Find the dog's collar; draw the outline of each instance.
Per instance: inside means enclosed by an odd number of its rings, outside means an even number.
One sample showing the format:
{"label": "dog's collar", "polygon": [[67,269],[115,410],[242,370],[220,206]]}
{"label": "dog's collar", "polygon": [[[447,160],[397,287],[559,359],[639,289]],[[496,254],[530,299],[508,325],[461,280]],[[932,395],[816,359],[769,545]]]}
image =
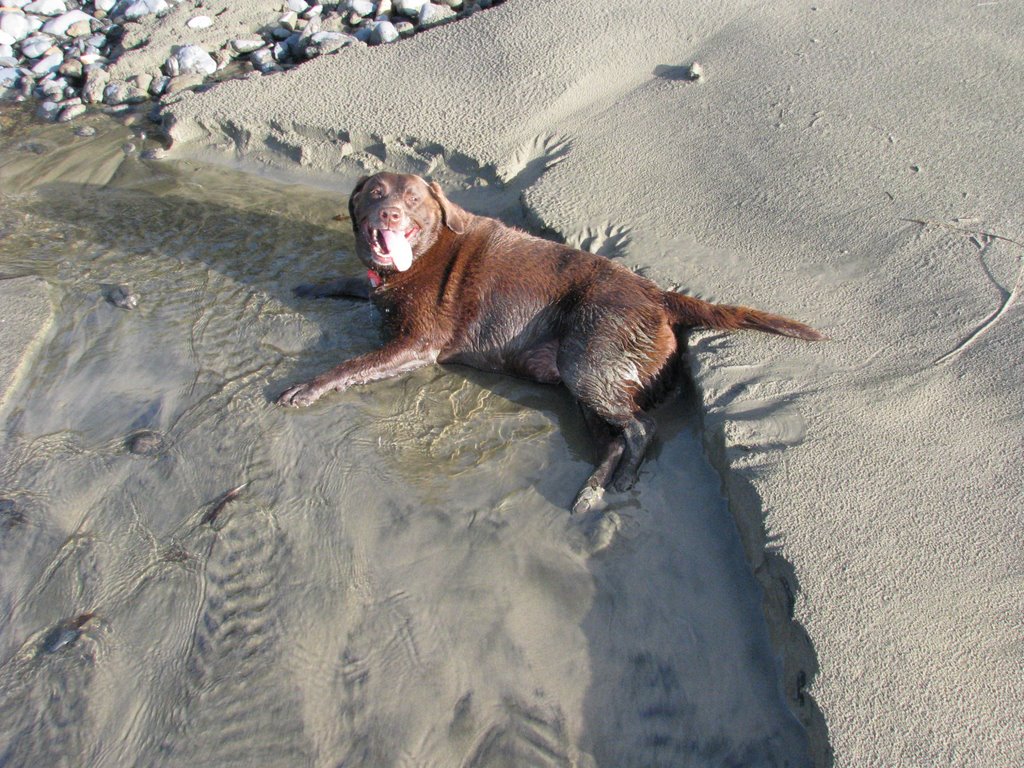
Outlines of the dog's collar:
{"label": "dog's collar", "polygon": [[371,288],[376,288],[382,284],[383,280],[378,272],[373,269],[367,269],[367,275],[371,285]]}

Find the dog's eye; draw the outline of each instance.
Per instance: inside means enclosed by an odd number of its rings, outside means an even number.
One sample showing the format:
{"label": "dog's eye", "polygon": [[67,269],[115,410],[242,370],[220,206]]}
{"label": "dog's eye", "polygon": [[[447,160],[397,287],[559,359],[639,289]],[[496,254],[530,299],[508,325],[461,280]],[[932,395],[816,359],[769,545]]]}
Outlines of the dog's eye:
{"label": "dog's eye", "polygon": [[410,194],[408,197],[408,202],[413,205],[419,204],[420,199],[419,195],[414,194]]}
{"label": "dog's eye", "polygon": [[370,197],[375,200],[383,197],[383,190],[379,187],[374,187],[370,192]]}

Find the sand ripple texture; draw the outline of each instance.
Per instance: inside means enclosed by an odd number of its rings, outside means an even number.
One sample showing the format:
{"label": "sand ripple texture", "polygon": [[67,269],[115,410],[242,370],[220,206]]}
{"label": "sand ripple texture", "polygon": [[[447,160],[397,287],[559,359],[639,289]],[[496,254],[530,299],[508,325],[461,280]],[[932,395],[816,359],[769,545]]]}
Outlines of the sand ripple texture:
{"label": "sand ripple texture", "polygon": [[[591,461],[579,414],[560,390],[460,369],[435,369],[331,397],[305,411],[282,410],[271,403],[282,387],[378,343],[377,320],[367,304],[294,299],[294,284],[359,271],[346,224],[331,221],[343,204],[341,192],[290,185],[188,163],[148,163],[122,151],[120,128],[77,139],[65,125],[6,131],[1,149],[0,270],[5,276],[38,275],[50,288],[56,319],[2,413],[0,587],[0,763],[12,766],[805,766],[806,738],[783,701],[756,590],[716,476],[704,457],[694,408],[681,403],[665,410],[662,435],[635,493],[616,499],[604,518],[573,521],[565,509]],[[133,309],[111,303],[116,286],[139,298]]]}

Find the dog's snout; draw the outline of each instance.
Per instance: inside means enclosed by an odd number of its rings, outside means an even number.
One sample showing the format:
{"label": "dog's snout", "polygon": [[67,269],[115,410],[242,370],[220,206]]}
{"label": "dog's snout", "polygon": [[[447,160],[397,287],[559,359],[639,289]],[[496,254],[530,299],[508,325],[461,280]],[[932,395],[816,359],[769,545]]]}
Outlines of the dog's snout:
{"label": "dog's snout", "polygon": [[400,209],[396,207],[385,207],[380,210],[379,215],[380,223],[386,228],[392,225],[401,223],[402,213]]}

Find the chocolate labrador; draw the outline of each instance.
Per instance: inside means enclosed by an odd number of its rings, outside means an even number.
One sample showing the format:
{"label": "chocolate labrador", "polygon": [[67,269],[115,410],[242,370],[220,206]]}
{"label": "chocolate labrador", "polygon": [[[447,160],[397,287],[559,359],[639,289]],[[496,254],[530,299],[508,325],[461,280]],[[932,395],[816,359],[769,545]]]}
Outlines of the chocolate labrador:
{"label": "chocolate labrador", "polygon": [[600,450],[600,462],[575,499],[573,512],[589,511],[608,487],[621,491],[631,487],[656,426],[648,411],[672,386],[687,331],[696,327],[726,330],[748,329],[812,340],[822,338],[816,330],[793,320],[740,306],[716,305],[667,290],[606,258],[526,234],[489,217],[473,215],[447,199],[439,185],[414,175],[380,173],[359,180],[348,202],[358,256],[368,268],[368,276],[305,290],[305,295],[369,298],[382,314],[385,346],[350,360],[282,393],[278,404],[307,407],[326,393],[402,374],[433,363],[458,363],[551,384],[563,383],[578,400]]}

